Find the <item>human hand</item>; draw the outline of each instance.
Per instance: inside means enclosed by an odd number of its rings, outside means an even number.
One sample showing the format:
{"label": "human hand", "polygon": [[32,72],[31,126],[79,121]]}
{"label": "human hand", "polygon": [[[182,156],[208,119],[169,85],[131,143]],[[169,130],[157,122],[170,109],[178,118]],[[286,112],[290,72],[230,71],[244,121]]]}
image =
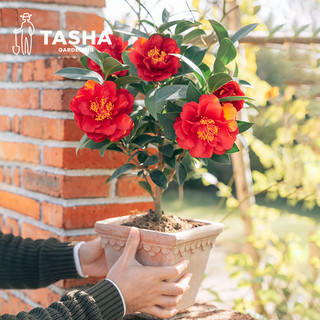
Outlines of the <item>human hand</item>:
{"label": "human hand", "polygon": [[83,274],[88,276],[99,277],[104,277],[108,274],[108,269],[104,249],[102,248],[100,236],[91,241],[86,242],[80,247],[79,252],[79,258]]}
{"label": "human hand", "polygon": [[137,312],[148,313],[161,318],[169,318],[173,316],[179,311],[175,308],[181,299],[183,295],[189,288],[189,282],[191,278],[190,272],[184,276],[177,282],[172,282],[179,278],[189,265],[187,260],[181,262],[173,266],[157,267],[142,266],[135,258],[136,251],[140,241],[140,236],[138,228],[131,228],[131,230],[124,251],[118,260],[108,274],[107,278],[114,282],[119,288],[125,300],[127,310],[127,314]]}

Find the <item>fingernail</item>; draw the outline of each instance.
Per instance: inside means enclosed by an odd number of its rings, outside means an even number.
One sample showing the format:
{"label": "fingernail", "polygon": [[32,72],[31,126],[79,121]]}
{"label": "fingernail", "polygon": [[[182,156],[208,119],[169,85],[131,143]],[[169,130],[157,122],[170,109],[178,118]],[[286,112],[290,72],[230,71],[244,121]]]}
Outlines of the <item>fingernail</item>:
{"label": "fingernail", "polygon": [[129,237],[136,238],[138,237],[139,230],[137,229],[139,228],[133,227],[132,226],[129,234]]}

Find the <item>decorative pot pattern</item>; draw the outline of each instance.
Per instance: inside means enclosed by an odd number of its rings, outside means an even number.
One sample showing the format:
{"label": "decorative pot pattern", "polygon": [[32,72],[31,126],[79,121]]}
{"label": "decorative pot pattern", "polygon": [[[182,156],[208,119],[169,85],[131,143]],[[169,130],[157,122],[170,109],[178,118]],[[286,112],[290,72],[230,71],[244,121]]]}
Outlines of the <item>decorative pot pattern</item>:
{"label": "decorative pot pattern", "polygon": [[[182,260],[187,259],[189,260],[188,272],[193,274],[190,284],[190,288],[181,301],[178,306],[180,310],[194,304],[196,296],[200,286],[211,249],[214,245],[216,238],[223,228],[221,223],[199,220],[195,220],[204,223],[204,225],[187,231],[172,233],[166,233],[143,229],[140,229],[140,244],[137,251],[136,257],[137,261],[144,265],[159,266],[172,265]],[[120,256],[124,247],[130,231],[130,227],[120,225],[131,220],[136,216],[128,216],[108,219],[96,222],[95,229],[101,237],[103,246],[106,254],[108,266],[110,269]]]}

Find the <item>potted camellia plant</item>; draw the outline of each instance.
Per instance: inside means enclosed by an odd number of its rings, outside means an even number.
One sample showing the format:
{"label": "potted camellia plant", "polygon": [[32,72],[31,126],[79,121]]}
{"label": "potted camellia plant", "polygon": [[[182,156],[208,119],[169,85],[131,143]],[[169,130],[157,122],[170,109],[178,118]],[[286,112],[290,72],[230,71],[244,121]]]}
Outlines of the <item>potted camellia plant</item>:
{"label": "potted camellia plant", "polygon": [[[253,106],[238,85],[249,83],[239,80],[237,65],[234,61],[237,54],[235,43],[242,37],[254,29],[256,25],[250,25],[241,29],[230,38],[227,29],[217,21],[209,20],[217,39],[213,49],[208,50],[204,47],[199,47],[191,44],[196,38],[205,36],[205,32],[198,21],[178,20],[171,21],[166,9],[163,14],[163,23],[158,27],[148,20],[141,21],[151,30],[149,34],[117,22],[110,37],[111,44],[102,43],[91,46],[80,45],[76,48],[84,54],[81,58],[82,68],[65,68],[56,73],[72,79],[88,80],[72,99],[70,106],[78,126],[85,133],[77,148],[99,149],[102,158],[107,149],[123,153],[128,157],[127,163],[118,167],[107,180],[107,182],[134,171],[140,179],[139,186],[145,189],[153,199],[154,205],[149,212],[115,218],[97,222],[94,229],[101,235],[110,268],[120,255],[132,225],[141,228],[141,241],[137,255],[137,260],[146,265],[171,265],[185,258],[190,261],[188,271],[192,273],[191,288],[178,307],[183,308],[193,304],[204,272],[210,250],[223,227],[221,223],[205,221],[184,219],[164,214],[161,205],[162,194],[172,180],[181,185],[196,164],[205,166],[211,161],[228,163],[230,154],[239,150],[235,143],[238,135],[251,127],[252,123],[237,120],[237,113],[243,108],[245,101],[248,106]],[[203,62],[206,54],[215,55],[212,68]],[[128,46],[128,39],[132,38],[132,45]]]}

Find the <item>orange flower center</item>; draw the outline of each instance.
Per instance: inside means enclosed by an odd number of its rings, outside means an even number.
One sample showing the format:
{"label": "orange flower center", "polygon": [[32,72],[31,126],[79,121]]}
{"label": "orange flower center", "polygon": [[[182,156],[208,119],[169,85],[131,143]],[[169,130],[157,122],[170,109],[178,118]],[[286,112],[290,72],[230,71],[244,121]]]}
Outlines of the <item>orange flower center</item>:
{"label": "orange flower center", "polygon": [[156,64],[161,61],[163,61],[166,55],[166,52],[162,51],[161,51],[156,47],[148,51],[148,57],[151,57],[154,63]]}
{"label": "orange flower center", "polygon": [[200,119],[200,124],[202,124],[201,130],[198,130],[197,133],[199,139],[207,141],[213,141],[219,130],[219,127],[215,125],[215,121],[213,119],[209,119],[205,117],[202,117],[201,121]]}
{"label": "orange flower center", "polygon": [[95,101],[94,101],[91,102],[90,109],[95,112],[97,116],[96,116],[95,120],[99,121],[103,121],[105,119],[111,119],[112,117],[112,110],[114,109],[114,105],[110,102],[109,101],[108,103],[106,98],[99,99],[101,100],[99,102],[96,96]]}

